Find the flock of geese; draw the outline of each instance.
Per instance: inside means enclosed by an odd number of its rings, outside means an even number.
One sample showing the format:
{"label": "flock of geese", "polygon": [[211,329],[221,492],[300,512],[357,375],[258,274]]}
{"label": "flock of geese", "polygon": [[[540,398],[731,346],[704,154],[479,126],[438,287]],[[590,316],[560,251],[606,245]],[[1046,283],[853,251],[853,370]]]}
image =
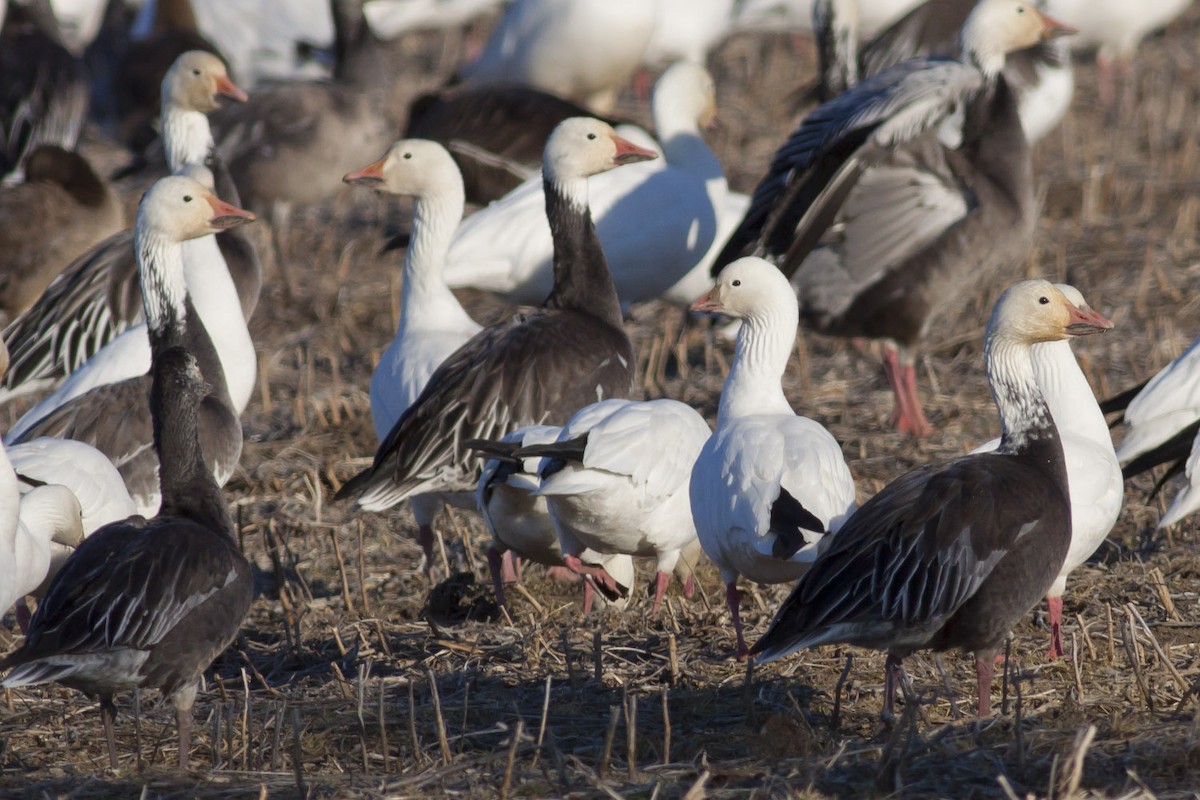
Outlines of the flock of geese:
{"label": "flock of geese", "polygon": [[[237,467],[257,363],[248,327],[264,278],[257,251],[243,228],[260,212],[285,225],[290,207],[323,198],[344,183],[416,199],[405,256],[399,330],[373,373],[369,399],[379,446],[371,465],[345,482],[335,497],[376,513],[410,500],[430,572],[436,516],[445,503],[480,512],[494,540],[487,558],[499,604],[521,557],[582,578],[586,603],[626,604],[635,578],[633,558],[654,558],[653,615],[675,575],[689,595],[701,550],[725,582],[738,658],[767,661],[815,644],[844,643],[887,651],[884,710],[890,716],[904,657],[919,649],[961,649],[976,654],[979,715],[988,715],[995,656],[1011,629],[1043,596],[1048,599],[1052,657],[1062,655],[1061,602],[1069,575],[1101,545],[1122,507],[1123,478],[1166,462],[1187,479],[1160,524],[1170,526],[1200,507],[1200,340],[1148,383],[1098,405],[1068,342],[1113,327],[1074,287],[1026,279],[1003,292],[987,323],[984,360],[1002,435],[971,454],[903,473],[862,505],[840,444],[820,422],[795,414],[781,386],[798,324],[836,336],[882,340],[897,429],[918,437],[932,432],[920,403],[914,359],[931,321],[991,278],[1006,278],[1028,252],[1036,216],[1028,143],[1052,128],[1070,100],[1071,70],[1064,37],[1087,25],[1109,79],[1147,30],[1182,10],[1186,2],[1147,1],[1148,28],[1104,29],[1100,12],[1059,20],[1025,0],[928,0],[859,46],[867,22],[886,2],[817,0],[811,11],[822,61],[818,104],[781,145],[752,197],[732,192],[700,132],[715,111],[714,81],[698,62],[730,23],[732,3],[673,3],[516,0],[461,81],[414,103],[407,136],[396,142],[378,118],[379,43],[355,0],[333,0],[335,79],[267,84],[247,96],[214,53],[193,48],[176,55],[159,82],[158,135],[140,170],[163,158],[166,172],[142,197],[133,229],[119,229],[114,192],[75,151],[79,128],[30,111],[75,107],[75,86],[16,81],[43,62],[0,65],[5,84],[29,93],[1,109],[8,185],[0,194],[7,346],[2,399],[45,393],[5,435],[0,462],[0,609],[15,606],[25,639],[1,663],[3,688],[57,682],[98,698],[112,765],[116,766],[114,695],[138,687],[158,688],[177,710],[180,767],[188,766],[191,711],[201,673],[234,638],[252,602],[251,565],[240,551],[221,487]],[[736,320],[736,343],[714,430],[694,408],[672,399],[633,399],[637,359],[623,320],[630,304],[656,298]],[[657,135],[597,115],[639,64],[683,56],[658,78],[651,105]],[[738,580],[796,584],[764,635],[748,647],[740,618]],[[44,0],[32,0],[0,39],[41,36],[48,69],[62,75],[71,53]],[[470,318],[451,288],[482,287],[529,308],[486,327]],[[1104,414],[1120,411],[1127,433],[1115,449]],[[463,220],[466,202],[496,201]]]}

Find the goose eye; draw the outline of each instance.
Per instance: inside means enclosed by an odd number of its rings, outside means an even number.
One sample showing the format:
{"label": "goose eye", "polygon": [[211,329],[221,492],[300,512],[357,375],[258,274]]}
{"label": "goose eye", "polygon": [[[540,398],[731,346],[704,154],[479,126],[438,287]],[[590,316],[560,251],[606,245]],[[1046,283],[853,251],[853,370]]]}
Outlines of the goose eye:
{"label": "goose eye", "polygon": [[186,203],[188,203],[192,202],[193,198],[191,195],[185,195],[182,200]]}
{"label": "goose eye", "polygon": [[595,133],[590,133],[586,135],[589,140],[594,140],[597,138]]}
{"label": "goose eye", "polygon": [[1018,14],[1023,14],[1025,9],[1022,7],[1018,6],[1016,10]]}
{"label": "goose eye", "polygon": [[1049,304],[1049,300],[1047,297],[1043,296],[1039,298],[1039,303],[1043,305]]}
{"label": "goose eye", "polygon": [[201,71],[198,69],[193,69],[192,71],[193,75],[197,76],[201,76]]}
{"label": "goose eye", "polygon": [[740,286],[742,282],[739,280],[735,280],[733,281],[732,282],[732,286],[736,287]]}
{"label": "goose eye", "polygon": [[403,158],[407,159],[411,159],[412,158],[412,154],[410,152],[406,152],[403,157]]}

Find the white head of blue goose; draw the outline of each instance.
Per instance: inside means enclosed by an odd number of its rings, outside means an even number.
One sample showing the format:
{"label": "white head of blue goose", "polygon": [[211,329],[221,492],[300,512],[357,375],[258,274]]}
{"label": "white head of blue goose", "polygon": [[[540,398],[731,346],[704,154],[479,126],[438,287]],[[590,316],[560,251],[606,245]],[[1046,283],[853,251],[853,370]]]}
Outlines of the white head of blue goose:
{"label": "white head of blue goose", "polygon": [[1027,441],[1043,437],[1044,432],[1053,428],[1052,418],[1034,375],[1030,347],[1035,344],[1106,331],[1114,327],[1109,320],[1089,308],[1076,306],[1057,287],[1045,280],[1026,280],[1009,287],[997,302],[990,317],[985,338],[985,360],[993,397],[999,412],[1003,431],[1001,450],[1010,451],[1022,447]]}
{"label": "white head of blue goose", "polygon": [[161,86],[161,112],[160,123],[168,165],[173,174],[189,163],[199,163],[206,157],[213,146],[212,133],[206,115],[222,107],[218,97],[244,103],[249,97],[233,83],[222,60],[213,54],[205,51],[192,50],[178,56],[164,77]]}
{"label": "white head of blue goose", "polygon": [[1002,72],[1008,54],[1055,38],[1075,33],[1075,29],[1041,12],[1034,3],[1023,0],[981,0],[965,21],[961,34],[961,47],[964,60],[969,60],[987,76],[992,77]]}
{"label": "white head of blue goose", "polygon": [[181,333],[186,320],[187,292],[183,269],[181,246],[184,241],[219,232],[255,219],[254,215],[220,200],[200,182],[184,176],[170,176],[160,180],[147,192],[139,206],[134,232],[140,282],[143,289],[143,305],[152,341],[160,337],[176,337]]}

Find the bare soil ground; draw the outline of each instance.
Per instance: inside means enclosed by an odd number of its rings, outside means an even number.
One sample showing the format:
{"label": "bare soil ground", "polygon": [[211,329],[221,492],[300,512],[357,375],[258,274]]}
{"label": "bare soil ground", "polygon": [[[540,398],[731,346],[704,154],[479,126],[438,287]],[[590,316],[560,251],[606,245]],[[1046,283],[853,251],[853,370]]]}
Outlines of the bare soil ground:
{"label": "bare soil ground", "polygon": [[[358,514],[326,500],[374,451],[367,390],[371,369],[395,331],[400,253],[377,253],[408,207],[348,190],[333,202],[298,215],[289,235],[293,298],[272,274],[252,326],[261,359],[261,388],[245,416],[246,444],[240,469],[225,489],[239,521],[243,549],[258,567],[258,596],[238,642],[216,662],[197,701],[191,772],[179,774],[172,712],[148,698],[124,698],[118,728],[121,767],[109,772],[96,704],[65,688],[24,689],[0,698],[0,796],[25,797],[683,797],[1195,797],[1200,789],[1200,562],[1196,519],[1165,535],[1153,530],[1162,506],[1144,502],[1152,480],[1136,481],[1110,541],[1071,581],[1066,599],[1066,659],[1049,663],[1041,609],[1015,631],[1010,672],[995,718],[975,721],[973,665],[958,654],[915,656],[907,665],[920,702],[907,704],[893,732],[879,732],[883,656],[838,646],[810,651],[748,674],[729,657],[733,642],[719,579],[710,565],[701,565],[699,595],[689,602],[673,591],[661,620],[651,619],[643,596],[629,610],[581,616],[580,593],[530,568],[511,601],[512,620],[496,620],[485,575],[486,535],[479,520],[462,513],[445,523],[443,574],[463,573],[432,591],[421,573],[410,513]],[[1093,64],[1081,63],[1073,112],[1036,152],[1036,171],[1045,212],[1024,275],[1070,281],[1118,325],[1111,334],[1081,342],[1076,350],[1099,395],[1105,396],[1154,374],[1200,333],[1200,251],[1196,239],[1200,138],[1194,119],[1200,87],[1199,9],[1140,50],[1137,113],[1109,118],[1098,106]],[[1000,285],[984,287],[938,325],[921,364],[922,390],[936,435],[920,443],[887,431],[891,397],[876,358],[839,341],[802,333],[786,382],[794,407],[828,425],[842,444],[864,499],[909,467],[961,453],[997,434],[981,364],[981,332]],[[811,74],[811,54],[782,37],[737,37],[715,54],[722,124],[711,139],[736,188],[748,192],[794,119],[784,97]],[[630,328],[648,371],[644,392],[690,401],[712,420],[730,348],[692,330],[683,340],[684,360],[656,356],[679,328],[679,311],[652,305],[638,310]],[[398,104],[448,72],[440,38],[398,45]],[[749,637],[763,630],[788,587],[746,587]],[[487,296],[466,293],[470,311],[486,322],[510,311]],[[628,96],[621,110],[645,121],[647,112]],[[9,651],[17,634],[2,630],[0,650]]]}

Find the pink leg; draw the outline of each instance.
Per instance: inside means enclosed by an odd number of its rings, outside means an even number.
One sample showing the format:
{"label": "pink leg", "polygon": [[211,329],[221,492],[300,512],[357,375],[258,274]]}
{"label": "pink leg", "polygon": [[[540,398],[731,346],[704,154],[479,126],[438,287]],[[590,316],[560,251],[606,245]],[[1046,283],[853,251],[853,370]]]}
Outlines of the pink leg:
{"label": "pink leg", "polygon": [[501,579],[506,584],[514,584],[519,582],[518,560],[514,552],[510,550],[505,552],[502,557],[501,568]]}
{"label": "pink leg", "polygon": [[977,683],[979,695],[978,706],[978,716],[982,718],[990,715],[990,693],[995,671],[994,656],[982,653],[977,655],[976,661]]}
{"label": "pink leg", "polygon": [[16,605],[15,610],[15,617],[20,630],[23,634],[27,634],[32,615],[27,602],[26,598],[21,598]]}
{"label": "pink leg", "polygon": [[563,555],[564,566],[581,576],[589,575],[611,592],[625,597],[627,593],[602,566],[586,565],[575,555]]}
{"label": "pink leg", "polygon": [[1063,605],[1061,597],[1047,597],[1051,635],[1051,641],[1048,658],[1053,660],[1065,656],[1061,635],[1062,611]]}
{"label": "pink leg", "polygon": [[494,545],[487,550],[487,558],[490,574],[497,603],[502,609],[506,606],[504,591],[503,568],[503,560],[510,550],[503,554],[498,551]]}
{"label": "pink leg", "polygon": [[683,586],[683,593],[685,598],[689,600],[693,599],[695,592],[695,583],[693,574],[689,574],[685,580]]}
{"label": "pink leg", "polygon": [[642,104],[646,104],[650,102],[651,91],[653,83],[650,71],[645,69],[640,69],[634,74],[633,81],[633,86],[637,100]]}
{"label": "pink leg", "polygon": [[596,590],[591,580],[583,579],[584,589],[584,605],[583,612],[585,616],[590,614],[593,606],[596,594]]}
{"label": "pink leg", "polygon": [[1116,84],[1114,62],[1107,54],[1099,53],[1097,57],[1098,83],[1099,98],[1103,107],[1110,111],[1114,109],[1116,104]]}
{"label": "pink leg", "polygon": [[907,398],[906,404],[909,411],[908,431],[911,435],[922,437],[931,435],[933,431],[924,414],[920,401],[916,383],[916,373],[915,366],[911,364],[902,365],[903,380]]}
{"label": "pink leg", "polygon": [[652,609],[653,616],[657,617],[660,611],[663,597],[671,579],[671,574],[666,572],[660,571],[656,573],[654,584],[654,597]]}
{"label": "pink leg", "polygon": [[580,576],[576,573],[562,566],[552,566],[546,568],[546,573],[548,577],[556,581],[566,583],[576,583],[580,581]]}
{"label": "pink leg", "polygon": [[916,386],[916,371],[912,364],[902,363],[900,351],[887,345],[884,349],[884,367],[896,399],[896,407],[889,422],[900,432],[920,437],[929,435],[933,432],[922,410]]}
{"label": "pink leg", "polygon": [[742,623],[740,619],[740,604],[741,594],[736,587],[736,582],[726,583],[726,601],[730,610],[737,643],[735,658],[739,661],[745,661],[749,654],[749,649],[745,643]]}

